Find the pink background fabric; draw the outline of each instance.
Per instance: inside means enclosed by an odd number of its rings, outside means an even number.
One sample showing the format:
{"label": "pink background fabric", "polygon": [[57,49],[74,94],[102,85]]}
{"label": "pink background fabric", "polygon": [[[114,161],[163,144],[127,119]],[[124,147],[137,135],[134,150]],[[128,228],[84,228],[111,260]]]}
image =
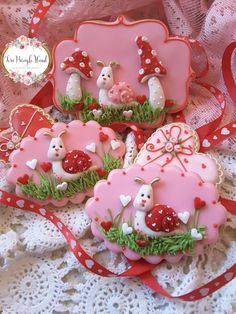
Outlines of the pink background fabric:
{"label": "pink background fabric", "polygon": [[[235,107],[231,99],[229,98],[222,79],[221,66],[221,60],[224,50],[229,43],[236,40],[236,2],[232,0],[180,0],[176,1],[168,0],[73,0],[58,0],[50,9],[42,22],[38,35],[39,39],[46,42],[51,49],[55,43],[65,38],[72,38],[77,24],[83,20],[92,19],[114,20],[121,13],[134,20],[148,18],[160,19],[167,25],[171,34],[191,37],[200,41],[206,50],[210,64],[210,70],[204,80],[221,89],[227,95],[227,107],[223,125],[236,117]],[[22,0],[0,0],[0,50],[2,51],[6,43],[23,34],[28,35],[29,24],[38,1]],[[28,87],[22,84],[13,82],[0,70],[0,128],[7,127],[9,114],[16,105],[22,103],[29,103],[32,98],[46,82],[40,82]],[[219,112],[209,94],[198,88],[193,84],[190,89],[189,105],[186,110],[187,121],[194,127],[200,126],[204,123],[213,119]],[[223,144],[223,148],[228,149],[235,148],[235,140],[232,138]],[[194,54],[195,61],[200,66],[203,61],[201,55]],[[236,68],[235,61],[232,68]]]}

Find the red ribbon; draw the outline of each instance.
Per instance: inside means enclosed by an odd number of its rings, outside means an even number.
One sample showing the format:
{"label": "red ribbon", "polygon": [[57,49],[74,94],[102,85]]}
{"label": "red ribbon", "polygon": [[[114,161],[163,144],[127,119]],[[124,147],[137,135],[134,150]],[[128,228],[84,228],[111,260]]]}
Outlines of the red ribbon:
{"label": "red ribbon", "polygon": [[231,64],[233,53],[236,48],[236,42],[232,42],[225,50],[223,55],[222,62],[222,72],[225,84],[230,95],[230,96],[235,103],[236,105],[236,85],[232,72],[232,68]]}

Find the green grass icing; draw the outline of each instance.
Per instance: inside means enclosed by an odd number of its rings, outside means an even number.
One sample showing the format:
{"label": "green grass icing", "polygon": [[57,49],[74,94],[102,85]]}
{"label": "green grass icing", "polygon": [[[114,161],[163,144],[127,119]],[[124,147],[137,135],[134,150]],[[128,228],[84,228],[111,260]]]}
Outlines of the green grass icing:
{"label": "green grass icing", "polygon": [[[75,194],[86,191],[93,187],[101,178],[98,174],[94,169],[87,172],[82,176],[76,180],[68,182],[68,188],[64,191],[60,191],[55,187],[60,183],[55,180],[55,178],[45,173],[39,173],[40,181],[38,185],[30,178],[27,184],[19,184],[22,191],[27,197],[40,200],[46,200],[50,198],[57,200],[59,200],[65,197],[73,197]],[[121,164],[121,159],[115,158],[109,154],[105,154],[103,157],[103,167],[107,172],[107,174],[114,169],[120,168]],[[106,176],[102,177],[106,179]]]}
{"label": "green grass icing", "polygon": [[[108,232],[101,228],[100,229],[101,231],[110,242],[114,242],[123,247],[127,247],[142,256],[149,255],[161,255],[166,254],[175,255],[179,253],[180,251],[184,253],[189,252],[189,253],[193,252],[194,246],[196,241],[191,235],[191,231],[181,232],[175,234],[164,236],[157,237],[153,238],[146,236],[141,235],[136,233],[135,231],[131,234],[125,235],[121,229],[113,225]],[[140,247],[135,241],[140,239],[149,241],[144,247]],[[200,234],[205,235],[205,226],[200,226],[196,229]]]}
{"label": "green grass icing", "polygon": [[[89,109],[89,104],[96,103],[98,102],[92,95],[87,92],[83,92],[83,97],[82,101],[85,107],[80,111],[80,115],[81,119],[85,122],[92,120],[94,120],[101,124],[109,124],[113,122],[125,122],[130,121],[142,124],[145,123],[153,123],[159,119],[161,115],[167,111],[164,109],[157,108],[154,110],[150,105],[148,99],[142,104],[137,102],[133,102],[137,104],[135,105],[126,106],[120,109],[114,108],[106,108],[104,109],[98,108],[102,110],[102,114],[98,117],[94,117],[93,111]],[[67,96],[58,95],[58,99],[63,110],[73,110],[75,105],[78,101],[71,99]],[[126,119],[126,118],[123,114],[124,110],[128,111],[132,109],[133,113],[130,119]]]}

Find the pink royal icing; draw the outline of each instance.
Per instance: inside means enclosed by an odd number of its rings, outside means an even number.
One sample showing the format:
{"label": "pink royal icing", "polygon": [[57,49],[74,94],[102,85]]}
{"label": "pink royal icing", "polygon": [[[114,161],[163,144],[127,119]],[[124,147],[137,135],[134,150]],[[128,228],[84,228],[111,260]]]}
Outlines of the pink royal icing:
{"label": "pink royal icing", "polygon": [[[204,245],[216,242],[218,238],[218,228],[226,220],[226,210],[219,201],[219,196],[216,187],[210,183],[204,183],[197,174],[191,173],[185,173],[175,166],[164,170],[159,166],[155,164],[150,164],[143,167],[138,165],[134,165],[124,170],[121,169],[112,171],[109,175],[107,180],[104,180],[97,183],[94,189],[94,197],[89,200],[86,205],[86,210],[89,216],[92,220],[92,231],[95,236],[103,239],[107,248],[115,252],[123,252],[125,256],[131,259],[136,260],[143,258],[152,263],[158,263],[165,259],[172,263],[177,262],[185,253],[179,251],[174,254],[163,254],[159,255],[141,254],[145,248],[152,241],[162,236],[172,236],[176,233],[183,233],[188,232],[194,240],[193,251],[186,252],[187,255],[193,255],[201,252]],[[150,228],[147,227],[152,223],[153,230],[160,230],[163,232],[145,237],[145,230],[151,234]],[[137,234],[140,237],[134,246],[135,249],[131,249],[127,243],[131,243]],[[112,228],[118,220],[119,240],[116,239],[116,230]],[[145,193],[145,189],[149,189],[149,197],[146,202],[142,199]],[[197,229],[201,226],[205,226],[205,234],[203,237]],[[136,230],[137,213],[142,216],[138,221],[140,230]],[[108,240],[106,233],[110,231],[113,237]],[[137,183],[137,178],[141,178],[145,183]],[[162,228],[159,221],[154,220],[162,217]],[[122,207],[123,206],[122,216],[118,219]],[[198,221],[196,224],[196,212],[198,216]],[[118,244],[118,240],[123,241],[121,245]],[[127,242],[123,240],[130,237]],[[138,246],[138,253],[136,249]]]}
{"label": "pink royal icing", "polygon": [[203,181],[218,184],[222,182],[222,172],[218,163],[211,157],[209,155],[198,153],[199,149],[199,139],[197,134],[189,125],[182,123],[173,123],[164,126],[155,131],[143,146],[135,160],[136,164],[145,165],[155,163],[165,168],[171,166],[178,166],[185,172],[193,171],[199,174]]}
{"label": "pink royal icing", "polygon": [[111,61],[117,61],[121,66],[115,70],[116,82],[126,82],[132,89],[136,95],[148,95],[148,88],[147,84],[141,84],[137,78],[140,68],[140,57],[135,40],[136,37],[141,35],[151,43],[153,51],[158,51],[158,59],[165,65],[166,75],[160,78],[165,94],[166,100],[174,100],[174,104],[168,111],[175,112],[182,110],[185,106],[187,102],[188,92],[188,84],[192,74],[191,65],[191,49],[188,43],[183,39],[169,36],[167,28],[161,21],[153,20],[145,20],[130,22],[122,16],[115,21],[111,23],[100,21],[89,21],[81,23],[75,35],[75,39],[68,40],[64,40],[55,47],[53,54],[53,66],[52,79],[54,87],[54,102],[60,110],[60,103],[57,97],[58,92],[62,95],[66,95],[66,87],[68,80],[68,75],[61,68],[76,49],[80,49],[89,54],[93,75],[88,79],[82,79],[81,85],[84,90],[90,92],[97,100],[99,95],[99,89],[95,83],[100,74],[101,68],[97,63],[98,60],[103,60],[107,64]]}
{"label": "pink royal icing", "polygon": [[[19,148],[11,153],[10,158],[11,167],[8,172],[7,177],[8,182],[15,185],[17,195],[22,195],[20,183],[26,184],[31,177],[34,183],[40,184],[40,174],[43,174],[45,178],[50,178],[52,181],[56,179],[57,188],[59,191],[65,191],[70,181],[73,181],[73,176],[77,173],[82,173],[92,167],[91,169],[97,169],[99,175],[103,177],[106,173],[103,168],[103,158],[105,154],[109,154],[122,163],[121,159],[125,151],[125,146],[116,136],[112,129],[104,127],[103,129],[97,122],[91,121],[85,124],[78,120],[75,120],[67,125],[63,123],[56,123],[50,128],[45,128],[39,129],[34,137],[28,137],[23,139]],[[90,189],[74,194],[70,197],[63,197],[58,199],[50,198],[44,200],[36,199],[37,202],[45,204],[51,203],[57,206],[63,206],[69,201],[75,203],[79,203],[87,196],[91,196],[93,191]],[[66,151],[66,156],[62,162],[62,167],[58,168],[53,160],[54,155],[61,153],[60,148],[57,144],[53,145],[52,140],[59,137],[62,141]]]}

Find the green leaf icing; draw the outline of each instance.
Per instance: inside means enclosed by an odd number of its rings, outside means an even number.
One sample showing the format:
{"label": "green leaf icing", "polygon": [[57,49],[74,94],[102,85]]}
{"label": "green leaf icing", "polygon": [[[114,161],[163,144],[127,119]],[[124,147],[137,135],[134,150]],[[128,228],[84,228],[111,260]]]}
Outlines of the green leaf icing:
{"label": "green leaf icing", "polygon": [[[196,240],[191,236],[191,231],[181,232],[180,230],[178,233],[169,235],[152,238],[147,236],[138,234],[134,230],[133,234],[125,235],[121,229],[114,226],[106,232],[103,228],[100,228],[101,231],[110,242],[116,242],[119,246],[123,247],[127,247],[142,256],[147,255],[159,255],[166,254],[175,255],[179,253],[180,251],[184,253],[188,252],[192,253],[193,251]],[[147,240],[148,244],[144,247],[140,247],[135,241],[140,239]],[[205,226],[198,226],[197,231],[204,236],[205,234]]]}
{"label": "green leaf icing", "polygon": [[64,96],[63,96],[59,94],[58,93],[58,98],[61,106],[63,110],[69,111],[74,109],[74,105],[78,103],[78,100],[74,99],[70,99],[70,97],[66,95]]}

